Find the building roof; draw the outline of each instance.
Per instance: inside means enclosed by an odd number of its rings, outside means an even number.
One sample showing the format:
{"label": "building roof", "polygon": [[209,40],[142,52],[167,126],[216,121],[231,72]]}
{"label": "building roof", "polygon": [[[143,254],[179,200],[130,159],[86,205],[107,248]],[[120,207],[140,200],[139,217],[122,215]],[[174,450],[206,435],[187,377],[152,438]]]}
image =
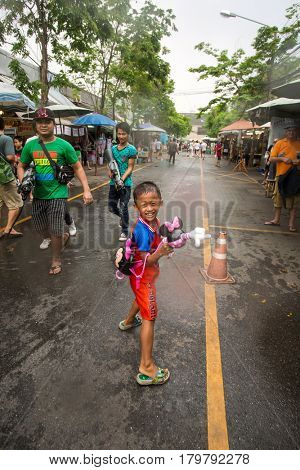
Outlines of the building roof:
{"label": "building roof", "polygon": [[256,125],[253,126],[253,124],[251,121],[245,120],[238,120],[223,128],[220,132],[238,131],[241,130],[251,130],[254,128],[256,129],[260,127]]}
{"label": "building roof", "polygon": [[[11,71],[9,68],[9,64],[13,57],[9,52],[1,48],[0,49],[0,80],[6,83],[13,83],[13,76]],[[58,105],[73,106],[73,102],[69,99],[57,89],[50,87],[49,92],[49,103],[50,105],[54,104]],[[39,80],[39,68],[35,65],[25,60],[18,58],[18,60],[25,71],[31,82],[32,81]],[[48,75],[50,80],[56,75],[48,70]]]}
{"label": "building roof", "polygon": [[299,99],[300,97],[300,79],[298,79],[275,88],[272,91],[273,94],[279,97],[287,98],[292,99]]}

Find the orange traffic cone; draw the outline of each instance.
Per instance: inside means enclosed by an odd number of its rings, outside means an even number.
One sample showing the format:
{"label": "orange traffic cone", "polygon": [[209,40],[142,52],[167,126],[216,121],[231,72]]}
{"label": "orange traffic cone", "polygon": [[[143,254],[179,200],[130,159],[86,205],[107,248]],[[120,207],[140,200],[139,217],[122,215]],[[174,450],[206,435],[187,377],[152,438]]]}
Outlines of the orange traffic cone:
{"label": "orange traffic cone", "polygon": [[227,232],[220,232],[218,237],[216,241],[215,250],[212,257],[209,265],[207,269],[199,269],[204,278],[207,283],[212,284],[220,284],[235,283],[234,278],[228,273],[227,268]]}

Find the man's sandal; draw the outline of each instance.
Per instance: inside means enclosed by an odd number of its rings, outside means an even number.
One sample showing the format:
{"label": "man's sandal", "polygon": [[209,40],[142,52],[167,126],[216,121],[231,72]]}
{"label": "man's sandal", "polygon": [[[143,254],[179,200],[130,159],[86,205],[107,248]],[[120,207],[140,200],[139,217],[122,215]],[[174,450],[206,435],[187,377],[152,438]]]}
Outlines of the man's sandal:
{"label": "man's sandal", "polygon": [[142,323],[142,321],[140,317],[136,315],[134,318],[134,322],[131,324],[126,325],[124,320],[119,323],[119,329],[123,331],[136,327],[140,326]]}
{"label": "man's sandal", "polygon": [[49,273],[49,275],[55,275],[60,274],[62,270],[62,266],[60,265],[54,265],[56,266],[51,266]]}
{"label": "man's sandal", "polygon": [[280,223],[277,223],[273,221],[267,221],[263,224],[265,225],[274,226],[280,226]]}
{"label": "man's sandal", "polygon": [[169,370],[167,369],[158,368],[157,375],[153,378],[141,373],[137,373],[136,380],[138,384],[143,386],[154,385],[161,385],[165,383],[169,380],[170,374]]}
{"label": "man's sandal", "polygon": [[292,232],[296,232],[297,230],[295,227],[291,226],[289,226],[289,231]]}

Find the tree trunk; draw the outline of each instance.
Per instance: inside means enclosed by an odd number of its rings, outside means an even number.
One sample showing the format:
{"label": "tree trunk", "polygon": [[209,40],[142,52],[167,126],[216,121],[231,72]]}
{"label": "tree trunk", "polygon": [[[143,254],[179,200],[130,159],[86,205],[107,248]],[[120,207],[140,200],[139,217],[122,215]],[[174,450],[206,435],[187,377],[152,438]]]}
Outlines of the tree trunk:
{"label": "tree trunk", "polygon": [[46,106],[48,102],[49,87],[48,74],[48,64],[49,60],[48,49],[48,37],[47,26],[46,7],[43,1],[36,0],[38,14],[40,19],[41,27],[41,31],[38,32],[38,36],[40,44],[42,57],[40,67],[40,80],[42,85],[41,94],[41,98],[40,102],[41,106]]}

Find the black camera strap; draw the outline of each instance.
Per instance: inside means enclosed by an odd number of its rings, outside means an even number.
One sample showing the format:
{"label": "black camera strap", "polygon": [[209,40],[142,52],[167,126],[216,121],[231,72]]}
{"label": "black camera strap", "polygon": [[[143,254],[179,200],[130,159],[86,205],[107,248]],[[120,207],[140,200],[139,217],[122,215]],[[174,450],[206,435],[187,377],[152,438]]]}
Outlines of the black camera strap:
{"label": "black camera strap", "polygon": [[52,159],[43,141],[39,137],[39,143],[41,146],[51,166],[54,171],[54,172],[56,176],[56,173],[59,169],[59,165]]}

